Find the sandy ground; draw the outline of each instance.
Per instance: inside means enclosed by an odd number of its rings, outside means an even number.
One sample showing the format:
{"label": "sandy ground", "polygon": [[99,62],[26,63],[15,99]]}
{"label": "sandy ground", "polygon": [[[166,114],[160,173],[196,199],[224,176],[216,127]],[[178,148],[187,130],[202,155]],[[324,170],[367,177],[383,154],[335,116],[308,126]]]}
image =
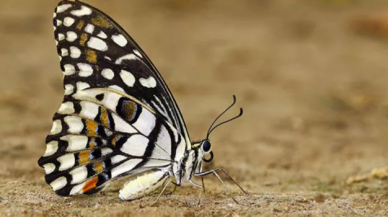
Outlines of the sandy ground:
{"label": "sandy ground", "polygon": [[[103,194],[66,198],[56,196],[45,182],[43,170],[36,163],[45,150],[45,137],[51,128],[51,118],[60,105],[63,94],[61,73],[52,32],[52,13],[57,1],[41,0],[24,1],[1,1],[0,9],[0,216],[27,216],[254,216],[388,216],[388,185],[386,180],[374,179],[348,185],[345,181],[350,177],[367,173],[373,169],[388,165],[388,62],[388,35],[383,22],[365,30],[361,15],[368,16],[388,12],[387,0],[354,1],[350,0],[325,0],[308,1],[294,0],[186,1],[172,0],[126,1],[122,0],[96,1],[92,3],[115,18],[137,41],[147,53],[161,72],[172,91],[183,113],[192,138],[196,140],[204,138],[208,127],[217,114],[231,102],[232,94],[237,94],[238,105],[245,109],[244,117],[215,131],[211,137],[216,160],[207,168],[223,167],[251,194],[245,197],[232,183],[227,182],[239,204],[235,204],[215,177],[205,178],[206,192],[199,203],[199,190],[188,183],[171,195],[163,196],[154,207],[150,207],[157,194],[132,202],[122,202],[117,195],[122,183],[116,183]],[[229,115],[238,113],[237,106]]]}

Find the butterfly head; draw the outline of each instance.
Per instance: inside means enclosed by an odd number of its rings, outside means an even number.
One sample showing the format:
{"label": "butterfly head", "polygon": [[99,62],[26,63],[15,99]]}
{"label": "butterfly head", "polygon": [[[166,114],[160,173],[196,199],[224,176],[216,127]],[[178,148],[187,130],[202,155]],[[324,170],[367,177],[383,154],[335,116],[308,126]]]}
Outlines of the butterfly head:
{"label": "butterfly head", "polygon": [[[206,140],[201,141],[199,145],[200,150],[201,148],[202,156],[202,160],[207,163],[211,162],[212,161],[214,156],[212,150],[211,143],[209,139],[204,139]],[[206,160],[205,155],[209,154],[210,154],[210,158],[207,159]]]}
{"label": "butterfly head", "polygon": [[235,96],[233,96],[233,103],[216,118],[211,125],[207,133],[206,139],[199,142],[192,142],[191,149],[187,150],[184,156],[180,161],[174,173],[176,178],[177,183],[180,184],[183,176],[186,175],[187,179],[194,183],[190,180],[194,174],[200,174],[202,171],[202,162],[208,163],[212,161],[214,157],[212,150],[212,146],[211,142],[209,138],[210,135],[215,129],[224,124],[238,118],[243,115],[243,111],[240,107],[240,113],[236,116],[232,118],[217,124],[213,128],[213,126],[222,115],[227,111],[235,104],[236,100]]}

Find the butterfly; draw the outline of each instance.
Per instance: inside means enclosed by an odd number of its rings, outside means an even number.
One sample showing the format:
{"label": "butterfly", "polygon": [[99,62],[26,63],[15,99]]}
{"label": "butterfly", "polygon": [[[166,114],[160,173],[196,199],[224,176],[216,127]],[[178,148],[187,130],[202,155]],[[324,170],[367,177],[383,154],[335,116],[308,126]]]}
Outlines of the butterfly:
{"label": "butterfly", "polygon": [[184,120],[175,100],[165,82],[146,54],[126,32],[111,18],[99,10],[83,2],[71,0],[63,0],[56,7],[53,20],[55,40],[62,70],[64,75],[64,98],[60,107],[53,117],[53,126],[46,138],[46,151],[37,163],[45,170],[45,180],[59,196],[69,196],[83,194],[93,194],[100,191],[112,181],[125,177],[130,177],[118,195],[123,200],[133,200],[144,196],[164,185],[163,191],[170,182],[179,186],[185,179],[197,186],[201,186],[193,181],[193,177],[202,177],[209,174],[214,174],[222,181],[216,172],[221,171],[227,174],[223,169],[202,171],[202,162],[210,162],[214,158],[209,135],[217,126],[242,116],[242,108],[239,115],[212,127],[216,122],[236,101],[235,96],[233,102],[210,126],[206,139],[196,142],[191,142]]}

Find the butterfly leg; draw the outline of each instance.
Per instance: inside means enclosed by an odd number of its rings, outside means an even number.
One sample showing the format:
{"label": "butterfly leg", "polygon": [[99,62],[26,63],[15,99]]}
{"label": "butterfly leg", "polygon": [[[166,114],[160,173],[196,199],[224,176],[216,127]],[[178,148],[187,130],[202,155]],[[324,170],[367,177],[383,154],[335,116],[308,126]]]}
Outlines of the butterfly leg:
{"label": "butterfly leg", "polygon": [[198,200],[197,206],[200,206],[202,195],[202,191],[203,193],[202,189],[199,191]]}
{"label": "butterfly leg", "polygon": [[201,187],[202,189],[202,186],[196,183],[192,180],[190,178],[189,182],[195,186],[197,187]]}
{"label": "butterfly leg", "polygon": [[205,194],[205,187],[204,180],[203,176],[201,176],[202,188],[202,189]]}
{"label": "butterfly leg", "polygon": [[213,173],[214,174],[216,175],[219,180],[223,183],[221,179],[217,174],[218,171],[220,171],[224,173],[234,184],[238,186],[241,191],[246,195],[250,195],[232,178],[224,169],[220,168],[219,168],[212,170],[199,173],[193,175],[197,176],[201,176],[202,177]]}
{"label": "butterfly leg", "polygon": [[202,191],[199,192],[199,197],[197,206],[199,206],[201,201],[202,193],[205,193],[205,188],[204,179],[202,175],[201,177],[202,187]]}
{"label": "butterfly leg", "polygon": [[172,184],[174,184],[174,189],[170,192],[169,192],[164,195],[171,195],[176,191],[177,187],[178,186],[180,186],[175,183],[176,182],[171,181]]}
{"label": "butterfly leg", "polygon": [[[227,192],[230,194],[230,190],[227,187],[223,181],[217,173],[218,171],[222,171],[225,175],[227,175],[230,180],[239,187],[242,192],[244,192],[244,194],[248,195],[248,193],[234,180],[231,177],[225,170],[221,168],[217,168],[217,169],[212,170],[199,173],[194,174],[194,176],[198,176],[202,177],[210,174],[214,174],[219,180],[223,185]],[[232,199],[237,203],[238,203],[233,196]]]}
{"label": "butterfly leg", "polygon": [[154,202],[154,203],[151,204],[151,207],[155,205],[157,203],[161,196],[163,194],[167,187],[171,182],[170,178],[165,185],[163,189],[160,194],[159,194],[157,198]]}

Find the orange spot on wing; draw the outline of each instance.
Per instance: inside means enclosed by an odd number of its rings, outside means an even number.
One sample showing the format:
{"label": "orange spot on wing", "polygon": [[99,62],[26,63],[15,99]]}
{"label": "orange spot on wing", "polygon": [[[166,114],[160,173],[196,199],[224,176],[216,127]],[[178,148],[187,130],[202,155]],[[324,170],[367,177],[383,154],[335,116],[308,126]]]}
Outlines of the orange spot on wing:
{"label": "orange spot on wing", "polygon": [[90,140],[89,147],[92,148],[98,145],[96,143],[95,140],[95,139],[93,136]]}
{"label": "orange spot on wing", "polygon": [[137,106],[135,102],[131,101],[125,101],[123,107],[124,105],[123,111],[124,109],[123,114],[125,115],[125,119],[128,120],[132,120],[135,115],[136,107]]}
{"label": "orange spot on wing", "polygon": [[94,25],[105,28],[112,28],[113,26],[106,18],[100,15],[96,15],[98,16],[92,18],[91,21]]}
{"label": "orange spot on wing", "polygon": [[87,128],[86,131],[86,135],[89,136],[98,136],[96,132],[97,131],[98,123],[95,122],[90,120],[85,120],[86,128]]}
{"label": "orange spot on wing", "polygon": [[80,20],[76,27],[76,29],[81,30],[84,25],[84,21],[82,20]]}
{"label": "orange spot on wing", "polygon": [[114,147],[115,146],[117,141],[118,141],[121,136],[122,135],[117,135],[112,139],[111,143]]}
{"label": "orange spot on wing", "polygon": [[88,39],[88,35],[86,33],[82,33],[84,34],[81,34],[80,39],[80,45],[83,46],[84,46],[86,42]]}
{"label": "orange spot on wing", "polygon": [[101,108],[101,113],[100,118],[103,125],[107,127],[111,127],[109,125],[109,121],[108,112],[106,108],[102,107]]}
{"label": "orange spot on wing", "polygon": [[90,180],[88,180],[85,184],[85,185],[82,190],[83,192],[84,193],[91,190],[95,188],[98,181],[98,177],[96,177],[98,176],[94,177]]}
{"label": "orange spot on wing", "polygon": [[97,55],[95,51],[88,49],[86,49],[86,60],[91,63],[97,63]]}
{"label": "orange spot on wing", "polygon": [[90,160],[89,156],[91,152],[91,150],[86,150],[79,153],[79,163],[80,165],[85,164],[89,162],[90,162]]}
{"label": "orange spot on wing", "polygon": [[103,171],[104,170],[102,162],[101,162],[94,164],[94,171],[97,173],[99,173]]}

